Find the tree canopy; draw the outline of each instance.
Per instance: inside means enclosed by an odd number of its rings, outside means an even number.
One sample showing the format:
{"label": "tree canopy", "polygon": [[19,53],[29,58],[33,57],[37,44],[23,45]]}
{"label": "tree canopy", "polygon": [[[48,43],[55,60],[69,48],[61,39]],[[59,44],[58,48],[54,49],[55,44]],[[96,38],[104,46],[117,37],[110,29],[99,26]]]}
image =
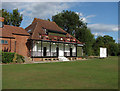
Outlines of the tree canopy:
{"label": "tree canopy", "polygon": [[65,10],[67,11],[63,10],[62,12],[57,14],[58,15],[52,16],[52,19],[55,23],[56,21],[57,26],[58,24],[59,26],[60,27],[66,31],[71,34],[73,34],[76,29],[77,28],[82,27],[86,27],[86,24],[81,21],[79,17],[80,16],[75,13],[76,12]]}
{"label": "tree canopy", "polygon": [[52,16],[52,20],[57,23],[59,27],[60,26],[61,28],[75,37],[80,41],[84,43],[85,43],[84,48],[83,48],[86,55],[91,55],[92,48],[92,44],[94,40],[94,37],[91,32],[89,28],[88,30],[86,23],[85,23],[82,21],[81,20],[78,14],[74,13],[76,12],[65,10],[67,11],[63,10],[62,12],[57,14],[58,15]]}
{"label": "tree canopy", "polygon": [[7,25],[11,25],[19,27],[23,19],[23,15],[18,12],[18,9],[14,9],[12,13],[8,12],[6,9],[2,9],[2,17],[4,17],[4,24]]}
{"label": "tree canopy", "polygon": [[95,55],[99,55],[99,51],[100,49],[98,48],[103,47],[107,48],[108,55],[114,56],[118,55],[118,49],[119,51],[118,46],[118,44],[114,42],[116,41],[113,39],[114,38],[108,35],[104,35],[106,36],[101,37],[103,36],[98,36],[96,39],[95,44],[94,42],[93,47]]}
{"label": "tree canopy", "polygon": [[94,36],[91,32],[90,29],[86,28],[88,29],[84,28],[78,28],[76,32],[76,36],[75,37],[80,41],[84,43],[85,43],[84,48],[83,46],[84,52],[86,55],[92,55],[92,47],[94,40],[95,42]]}
{"label": "tree canopy", "polygon": [[[64,30],[73,35],[80,41],[86,44],[83,47],[83,48],[85,55],[94,55],[98,56],[100,51],[100,47],[106,47],[108,50],[108,54],[111,55],[117,55],[118,53],[118,51],[116,50],[120,50],[120,48],[118,49],[118,46],[116,42],[115,44],[115,40],[110,36],[106,35],[102,37],[103,36],[99,36],[95,39],[93,34],[92,34],[90,29],[87,28],[87,23],[85,23],[82,21],[81,20],[78,14],[74,13],[76,12],[65,10],[67,11],[63,10],[62,12],[57,14],[57,15],[52,16],[52,20],[58,24],[58,26],[59,26]],[[120,52],[119,53],[120,55]]]}

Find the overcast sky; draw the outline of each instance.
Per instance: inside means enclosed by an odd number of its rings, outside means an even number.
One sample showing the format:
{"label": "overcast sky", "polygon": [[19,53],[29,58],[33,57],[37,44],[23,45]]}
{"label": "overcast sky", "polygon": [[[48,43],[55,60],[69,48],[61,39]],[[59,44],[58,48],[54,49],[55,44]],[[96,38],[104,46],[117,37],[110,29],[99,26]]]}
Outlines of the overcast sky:
{"label": "overcast sky", "polygon": [[116,2],[82,2],[25,2],[27,3],[23,2],[3,2],[2,4],[2,8],[6,9],[11,12],[14,9],[18,8],[20,13],[23,14],[23,20],[21,26],[21,27],[25,28],[30,24],[31,24],[34,18],[46,19],[50,18],[50,20],[52,16],[64,10],[70,10],[76,12],[83,20],[83,22],[87,22],[88,23],[87,27],[91,29],[91,31],[95,36],[95,38],[100,35],[102,36],[106,35],[110,35],[111,36],[118,42],[118,3]]}

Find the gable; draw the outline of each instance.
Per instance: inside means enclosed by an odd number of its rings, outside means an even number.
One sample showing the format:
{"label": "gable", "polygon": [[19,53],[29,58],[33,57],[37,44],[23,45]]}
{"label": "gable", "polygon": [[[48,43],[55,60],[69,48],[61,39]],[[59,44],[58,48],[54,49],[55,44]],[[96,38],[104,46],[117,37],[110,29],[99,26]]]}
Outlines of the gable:
{"label": "gable", "polygon": [[26,31],[30,33],[30,38],[29,39],[43,40],[58,41],[64,41],[62,42],[66,41],[64,42],[76,43],[80,43],[81,45],[81,42],[79,41],[71,35],[64,30],[59,27],[55,22],[51,22],[46,20],[43,20],[35,18],[31,25],[29,25],[26,29]]}

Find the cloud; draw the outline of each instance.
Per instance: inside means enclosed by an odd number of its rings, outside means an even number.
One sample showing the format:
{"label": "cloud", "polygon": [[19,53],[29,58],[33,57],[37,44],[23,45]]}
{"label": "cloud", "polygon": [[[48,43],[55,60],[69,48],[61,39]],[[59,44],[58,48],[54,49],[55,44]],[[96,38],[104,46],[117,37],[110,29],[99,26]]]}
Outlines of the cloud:
{"label": "cloud", "polygon": [[30,24],[36,16],[36,18],[38,18],[42,19],[46,19],[50,18],[54,15],[62,11],[63,10],[65,10],[69,8],[70,6],[70,4],[59,2],[3,2],[2,4],[2,8],[12,11],[11,10],[18,8],[19,11],[22,15],[23,13],[23,20],[21,24],[22,27],[24,28]]}
{"label": "cloud", "polygon": [[89,16],[84,16],[82,17],[82,21],[86,23],[91,23],[90,18],[96,17],[96,15],[87,15]]}
{"label": "cloud", "polygon": [[88,18],[97,17],[95,16],[97,15],[90,15],[85,18]]}
{"label": "cloud", "polygon": [[83,16],[83,13],[78,12],[74,12],[78,15],[81,16]]}
{"label": "cloud", "polygon": [[2,2],[119,2],[119,0],[2,0]]}
{"label": "cloud", "polygon": [[69,7],[70,6],[66,3],[64,3],[56,2],[58,3],[54,2],[33,2],[23,3],[25,2],[21,3],[9,3],[5,2],[7,3],[3,3],[2,7],[6,9],[13,9],[18,8],[21,14],[23,14],[25,16],[36,17],[45,19],[60,12],[65,9],[68,9]]}
{"label": "cloud", "polygon": [[107,24],[90,24],[86,25],[89,26],[87,27],[91,29],[91,31],[96,32],[113,32],[118,31],[118,26],[117,25]]}
{"label": "cloud", "polygon": [[98,36],[104,36],[105,34],[98,32],[96,33],[92,33],[93,35]]}
{"label": "cloud", "polygon": [[[79,0],[3,0],[5,1],[1,1],[4,2],[79,2]],[[85,0],[84,0],[82,1],[87,1]]]}
{"label": "cloud", "polygon": [[79,15],[81,21],[83,21],[85,23],[90,23],[90,18],[96,17],[96,15],[90,15],[86,16],[82,13],[78,12],[75,13],[78,15]]}

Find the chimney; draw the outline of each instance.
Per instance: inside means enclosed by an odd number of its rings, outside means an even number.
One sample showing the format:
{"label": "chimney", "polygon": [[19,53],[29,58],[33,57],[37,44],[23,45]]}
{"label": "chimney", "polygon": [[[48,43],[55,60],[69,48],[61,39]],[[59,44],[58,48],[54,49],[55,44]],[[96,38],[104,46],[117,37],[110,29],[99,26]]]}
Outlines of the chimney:
{"label": "chimney", "polygon": [[4,18],[2,17],[0,17],[0,27],[3,28],[4,26]]}
{"label": "chimney", "polygon": [[31,23],[34,23],[37,19],[38,18],[34,18],[33,22]]}

